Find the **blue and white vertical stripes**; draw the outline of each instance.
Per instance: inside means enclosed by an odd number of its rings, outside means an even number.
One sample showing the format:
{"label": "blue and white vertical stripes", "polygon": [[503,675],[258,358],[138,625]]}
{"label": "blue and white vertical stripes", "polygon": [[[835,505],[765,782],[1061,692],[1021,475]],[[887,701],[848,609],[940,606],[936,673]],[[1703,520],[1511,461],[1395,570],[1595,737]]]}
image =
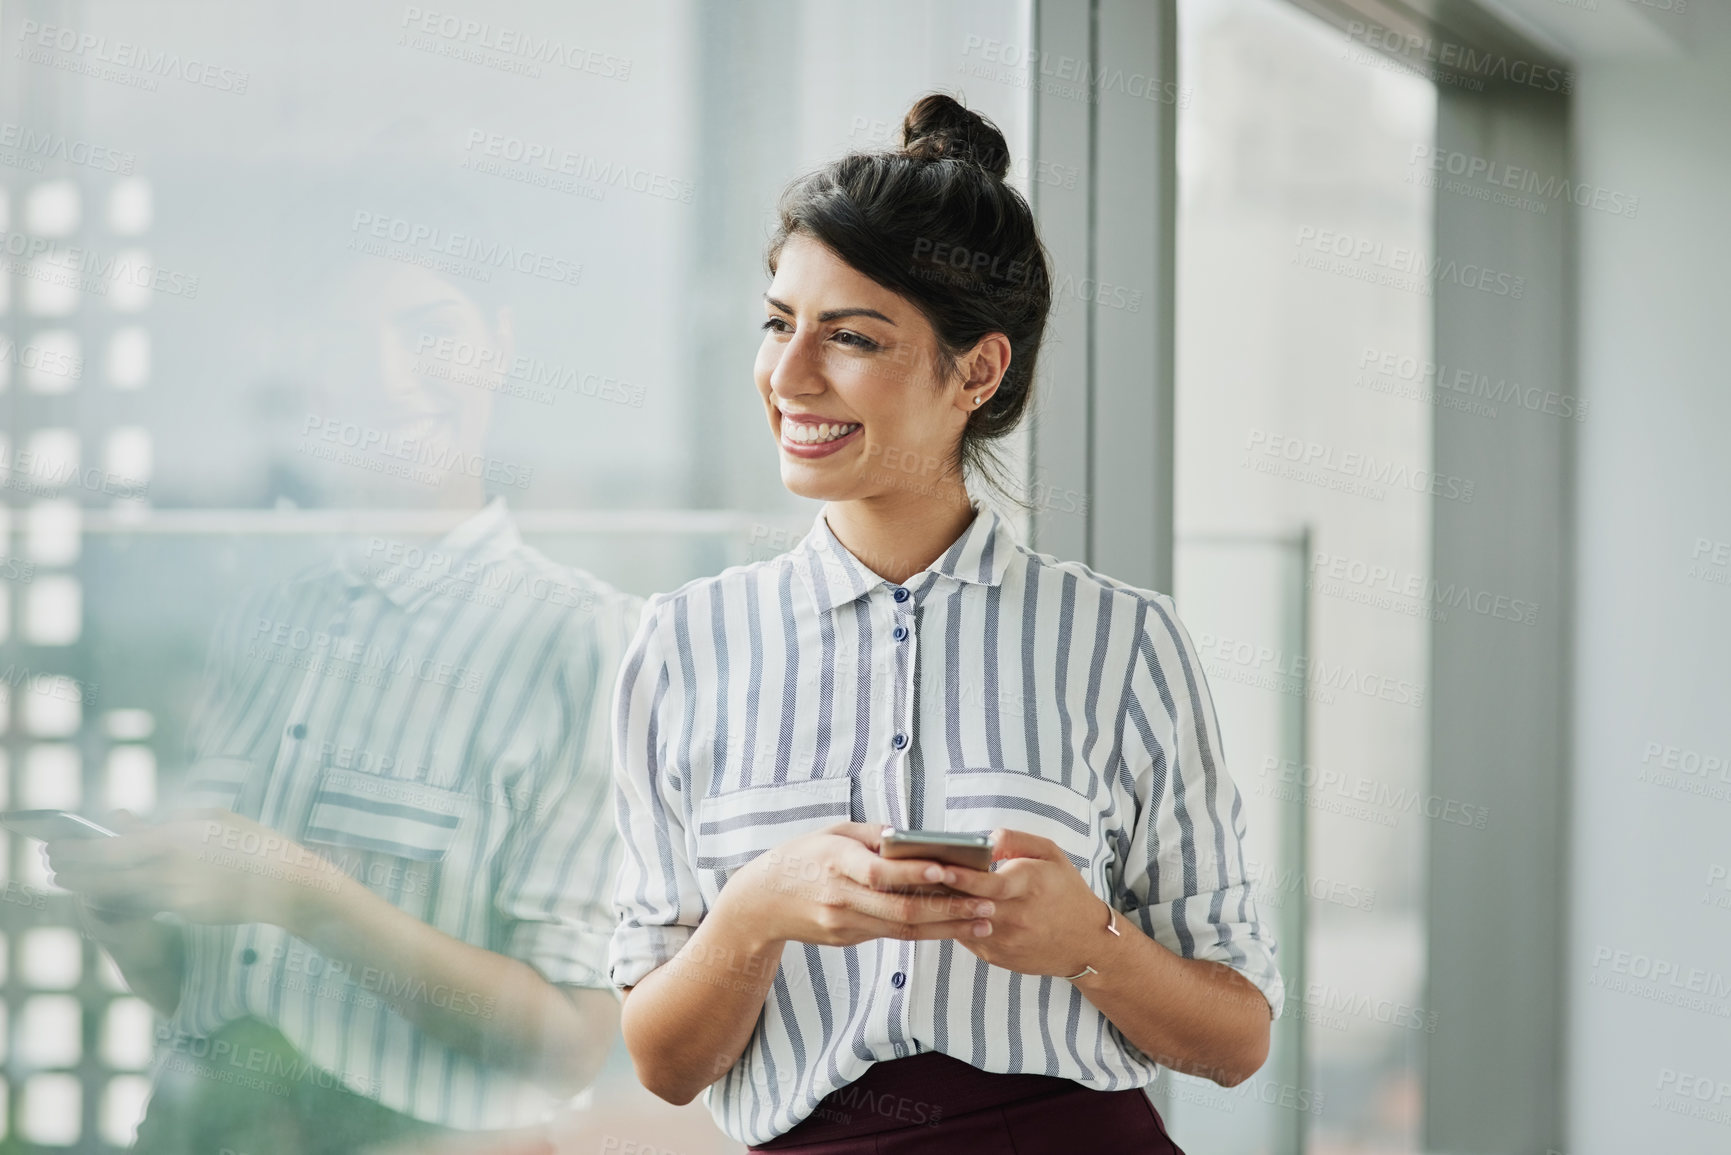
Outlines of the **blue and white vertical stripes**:
{"label": "blue and white vertical stripes", "polygon": [[[879,577],[839,543],[822,515],[796,550],[652,597],[621,668],[614,718],[618,821],[626,849],[615,900],[619,916],[610,951],[612,982],[629,988],[680,950],[738,867],[781,842],[850,819],[912,828],[1021,829],[1057,842],[1105,899],[1176,954],[1223,962],[1247,976],[1278,1015],[1284,995],[1270,936],[1258,917],[1240,846],[1245,827],[1239,795],[1223,763],[1215,713],[1196,653],[1169,600],[1020,546],[996,514],[979,505],[971,525],[940,559],[899,587]],[[877,940],[849,948],[789,944],[752,1042],[705,1099],[722,1128],[739,1141],[758,1144],[787,1131],[873,1063],[935,1048],[988,1071],[1046,1073],[1105,1090],[1148,1085],[1158,1070],[1067,982],[987,965],[956,944]]]}

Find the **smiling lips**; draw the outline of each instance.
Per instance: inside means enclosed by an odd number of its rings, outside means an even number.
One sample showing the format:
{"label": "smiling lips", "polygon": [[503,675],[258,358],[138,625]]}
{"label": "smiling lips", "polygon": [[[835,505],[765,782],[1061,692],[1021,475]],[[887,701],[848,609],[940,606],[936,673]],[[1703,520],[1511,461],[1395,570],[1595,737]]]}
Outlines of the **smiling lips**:
{"label": "smiling lips", "polygon": [[781,443],[784,450],[796,456],[809,458],[825,456],[837,450],[864,427],[859,423],[833,422],[797,418],[783,412],[781,426]]}

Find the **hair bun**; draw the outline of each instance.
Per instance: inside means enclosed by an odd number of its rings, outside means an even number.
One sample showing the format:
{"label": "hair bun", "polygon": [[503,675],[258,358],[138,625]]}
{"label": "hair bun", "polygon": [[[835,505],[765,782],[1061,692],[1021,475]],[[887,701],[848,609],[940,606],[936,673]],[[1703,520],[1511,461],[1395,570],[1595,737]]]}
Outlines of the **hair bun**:
{"label": "hair bun", "polygon": [[1001,181],[1009,172],[1009,152],[1004,136],[991,121],[944,93],[931,93],[918,100],[907,113],[902,125],[903,143],[902,154],[912,157],[930,159],[950,159],[971,162]]}

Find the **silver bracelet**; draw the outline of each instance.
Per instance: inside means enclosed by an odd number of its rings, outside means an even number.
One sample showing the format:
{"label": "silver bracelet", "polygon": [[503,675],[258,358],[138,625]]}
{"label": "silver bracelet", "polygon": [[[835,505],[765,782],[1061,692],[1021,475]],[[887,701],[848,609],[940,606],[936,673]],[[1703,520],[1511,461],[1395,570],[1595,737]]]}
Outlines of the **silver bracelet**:
{"label": "silver bracelet", "polygon": [[[1112,934],[1121,938],[1121,933],[1116,926],[1117,910],[1108,903],[1109,916],[1107,928]],[[1066,981],[1073,981],[1092,974],[1099,974],[1097,970],[1090,965],[1086,965],[1083,970],[1072,976],[1061,976]]]}

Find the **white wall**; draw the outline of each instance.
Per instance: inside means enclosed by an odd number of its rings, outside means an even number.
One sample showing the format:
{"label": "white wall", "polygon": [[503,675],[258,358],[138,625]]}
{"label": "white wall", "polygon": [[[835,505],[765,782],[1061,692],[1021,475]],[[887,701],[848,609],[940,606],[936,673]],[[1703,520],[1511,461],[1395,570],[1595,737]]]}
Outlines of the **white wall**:
{"label": "white wall", "polygon": [[[1731,1152],[1731,889],[1716,878],[1731,867],[1731,769],[1675,775],[1696,792],[1641,777],[1663,769],[1664,755],[1643,762],[1651,742],[1731,762],[1731,432],[1731,5],[1692,3],[1684,51],[1669,58],[1584,63],[1579,73],[1576,142],[1582,178],[1641,199],[1635,220],[1591,210],[1581,212],[1580,392],[1592,409],[1580,432],[1575,688],[1572,907],[1569,986],[1570,1152]],[[1596,984],[1637,981],[1631,972],[1667,965],[1678,973],[1648,982],[1667,999],[1706,986],[1695,1009]],[[1695,556],[1699,539],[1718,544],[1720,564],[1703,569]],[[1671,1112],[1692,1106],[1719,1113],[1713,1120]],[[1619,9],[1631,0],[1598,0]],[[1704,1091],[1683,1078],[1708,1080]]]}

